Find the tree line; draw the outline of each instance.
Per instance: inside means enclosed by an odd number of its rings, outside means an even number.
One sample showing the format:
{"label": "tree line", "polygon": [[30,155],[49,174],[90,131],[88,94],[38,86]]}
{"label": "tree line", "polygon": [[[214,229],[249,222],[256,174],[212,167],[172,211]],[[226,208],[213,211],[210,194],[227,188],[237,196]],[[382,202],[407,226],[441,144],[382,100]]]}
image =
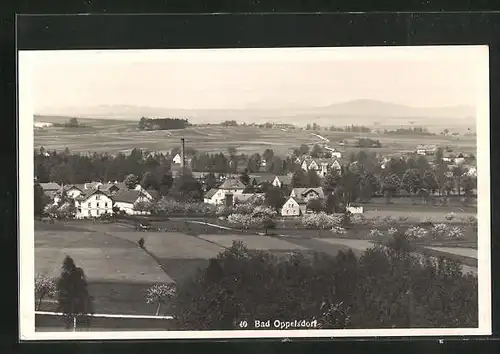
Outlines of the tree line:
{"label": "tree line", "polygon": [[351,251],[340,251],[335,257],[316,253],[310,256],[295,254],[280,258],[270,252],[249,250],[240,242],[234,242],[233,246],[211,260],[206,268],[178,286],[176,294],[168,303],[167,312],[176,315],[178,328],[184,330],[228,330],[239,329],[245,323],[252,325],[254,320],[279,319],[283,321],[292,321],[298,318],[315,321],[316,329],[411,328],[472,328],[478,325],[478,287],[477,276],[462,274],[459,263],[442,258],[435,260],[429,257],[413,255],[411,244],[399,233],[385,244],[371,248],[358,257]]}
{"label": "tree line", "polygon": [[427,128],[421,127],[412,127],[408,128],[398,128],[394,130],[389,130],[385,129],[383,134],[392,135],[413,135],[432,136],[437,134],[430,132],[429,132]]}
{"label": "tree line", "polygon": [[305,129],[307,130],[311,130],[316,131],[325,130],[343,132],[369,133],[373,130],[365,126],[361,125],[348,125],[342,128],[342,127],[333,126],[327,127],[322,128],[321,126],[315,123],[309,124],[311,123],[307,124]]}
{"label": "tree line", "polygon": [[138,126],[140,130],[161,130],[182,129],[191,126],[188,120],[189,119],[171,118],[150,118],[142,117],[139,121]]}

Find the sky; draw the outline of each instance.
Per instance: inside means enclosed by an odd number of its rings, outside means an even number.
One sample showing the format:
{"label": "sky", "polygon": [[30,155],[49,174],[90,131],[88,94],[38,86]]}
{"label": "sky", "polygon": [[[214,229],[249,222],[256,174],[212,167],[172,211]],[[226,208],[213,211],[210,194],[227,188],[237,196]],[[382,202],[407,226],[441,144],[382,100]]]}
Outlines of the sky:
{"label": "sky", "polygon": [[478,97],[478,69],[488,55],[484,47],[476,46],[460,47],[400,47],[308,49],[192,50],[133,51],[56,51],[30,52],[20,56],[19,72],[29,69],[31,95],[35,113],[40,113],[64,107],[86,108],[101,105],[127,105],[185,109],[226,109],[315,107],[359,99],[370,99],[418,107],[435,107],[461,105],[475,105]]}

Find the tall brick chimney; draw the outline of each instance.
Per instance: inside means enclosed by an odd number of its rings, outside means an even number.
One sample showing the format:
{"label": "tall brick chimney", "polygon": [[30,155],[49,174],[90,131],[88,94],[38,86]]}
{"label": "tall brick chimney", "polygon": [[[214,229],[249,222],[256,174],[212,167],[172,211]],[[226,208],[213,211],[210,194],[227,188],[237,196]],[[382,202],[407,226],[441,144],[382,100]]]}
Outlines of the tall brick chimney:
{"label": "tall brick chimney", "polygon": [[185,165],[185,139],[183,138],[181,138],[181,171],[184,171]]}

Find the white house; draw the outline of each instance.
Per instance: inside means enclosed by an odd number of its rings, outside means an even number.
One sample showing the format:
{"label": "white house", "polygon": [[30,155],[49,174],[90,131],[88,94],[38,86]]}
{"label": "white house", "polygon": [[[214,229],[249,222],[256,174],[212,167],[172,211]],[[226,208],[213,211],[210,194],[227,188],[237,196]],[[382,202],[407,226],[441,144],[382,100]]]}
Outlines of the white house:
{"label": "white house", "polygon": [[144,202],[145,203],[150,202],[153,200],[140,190],[124,190],[117,193],[113,196],[114,206],[129,215],[133,215],[144,214],[144,211],[134,210],[134,206],[138,203]]}
{"label": "white house", "polygon": [[477,169],[474,167],[470,167],[466,173],[469,176],[477,177]]}
{"label": "white house", "polygon": [[172,158],[173,163],[177,164],[181,164],[182,160],[182,156],[181,158],[180,154],[176,154],[173,158],[173,160]]}
{"label": "white house", "polygon": [[353,214],[362,214],[363,212],[363,206],[352,206],[350,205],[346,207],[346,210]]}
{"label": "white house", "polygon": [[291,184],[291,176],[287,175],[279,176],[277,175],[272,182],[272,185],[276,187],[280,188],[284,186],[287,186]]}
{"label": "white house", "polygon": [[333,152],[331,152],[331,156],[336,158],[340,158],[338,159],[342,158],[342,153],[337,151]]}
{"label": "white house", "polygon": [[242,194],[246,187],[240,180],[236,179],[226,179],[220,187],[209,190],[204,197],[204,202],[208,204],[216,205],[220,205],[224,203],[226,199],[226,195],[231,194],[233,195],[233,202],[236,197]]}
{"label": "white house", "polygon": [[341,167],[340,163],[336,160],[331,164],[331,168],[332,168],[338,171],[341,171]]}
{"label": "white house", "polygon": [[79,195],[75,200],[75,204],[77,211],[75,217],[80,219],[85,218],[92,218],[99,217],[103,214],[113,214],[113,202],[111,198],[103,192],[98,190],[94,190],[86,194],[84,193]]}
{"label": "white house", "polygon": [[302,200],[300,200],[300,203],[292,197],[290,197],[284,204],[281,209],[281,215],[285,217],[288,216],[300,216],[300,215],[305,213],[305,211],[306,203]]}
{"label": "white house", "polygon": [[308,164],[306,160],[304,160],[301,165],[301,168],[305,171],[309,170],[308,169]]}

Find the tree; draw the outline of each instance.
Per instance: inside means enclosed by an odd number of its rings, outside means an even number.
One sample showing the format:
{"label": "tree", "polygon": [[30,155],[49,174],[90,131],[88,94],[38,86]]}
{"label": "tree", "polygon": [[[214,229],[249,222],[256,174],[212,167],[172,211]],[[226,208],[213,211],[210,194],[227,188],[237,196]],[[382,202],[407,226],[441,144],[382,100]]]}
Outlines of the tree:
{"label": "tree", "polygon": [[169,173],[165,173],[162,178],[160,184],[160,192],[163,196],[167,195],[170,191],[173,184],[173,177],[170,171]]}
{"label": "tree", "polygon": [[325,210],[323,209],[325,209],[322,201],[318,198],[313,198],[308,201],[307,206],[306,205],[307,210],[310,210],[315,213],[318,213]]}
{"label": "tree", "polygon": [[36,274],[35,281],[35,300],[37,301],[35,307],[35,311],[39,311],[42,304],[44,298],[53,298],[56,294],[57,286],[56,288],[56,283],[53,278],[46,275],[40,274]]}
{"label": "tree", "polygon": [[304,144],[303,144],[299,147],[299,151],[301,155],[305,155],[309,153],[309,149],[308,145]]}
{"label": "tree", "polygon": [[291,186],[294,188],[303,188],[308,187],[309,184],[308,177],[305,172],[301,169],[298,169],[292,176],[291,182]]}
{"label": "tree", "polygon": [[267,148],[264,152],[262,156],[263,158],[266,162],[266,164],[270,162],[274,156],[274,151],[271,149]]}
{"label": "tree", "polygon": [[422,179],[420,175],[420,171],[419,170],[414,168],[415,169],[409,169],[405,172],[401,181],[401,187],[409,193],[413,195],[416,194],[419,189],[422,188],[423,184]]}
{"label": "tree", "polygon": [[273,156],[270,161],[267,162],[266,165],[268,171],[274,174],[279,175],[283,173],[283,162],[280,157],[276,156]]}
{"label": "tree", "polygon": [[134,189],[138,183],[138,177],[134,174],[130,174],[125,177],[124,182],[125,186],[129,189]]}
{"label": "tree", "polygon": [[190,173],[183,173],[175,179],[171,190],[171,194],[175,200],[180,201],[187,201],[191,202],[203,200],[203,193],[201,185]]}
{"label": "tree", "polygon": [[88,291],[86,278],[82,269],[76,266],[72,258],[67,255],[63,262],[62,272],[57,284],[58,298],[58,311],[64,314],[66,328],[70,328],[74,320],[81,319],[83,324],[90,325],[90,319],[88,315],[93,313],[93,301]]}
{"label": "tree", "polygon": [[254,173],[259,171],[261,166],[261,163],[262,159],[258,153],[255,153],[249,157],[247,165],[247,168],[250,173]]}
{"label": "tree", "polygon": [[307,179],[308,183],[306,187],[316,188],[321,186],[321,179],[316,171],[311,169],[307,171]]}
{"label": "tree", "polygon": [[67,127],[72,127],[72,128],[80,126],[79,125],[79,123],[77,118],[70,118],[67,124],[69,126]]}
{"label": "tree", "polygon": [[458,196],[462,195],[461,194],[461,190],[462,182],[461,184],[462,177],[464,173],[464,170],[462,166],[457,166],[453,168],[452,172],[455,179],[456,187]]}
{"label": "tree", "polygon": [[328,171],[328,172],[326,176],[324,177],[323,182],[323,187],[325,191],[327,194],[331,194],[336,188],[337,186],[340,182],[341,176],[337,170],[333,168]]}
{"label": "tree", "polygon": [[395,195],[398,189],[401,184],[401,181],[399,177],[394,173],[392,173],[384,178],[381,186],[386,198],[386,202],[390,204],[390,201],[391,197]]}
{"label": "tree", "polygon": [[171,299],[175,294],[175,285],[171,283],[166,284],[156,284],[149,288],[146,292],[146,303],[156,303],[157,307],[155,315],[157,316],[159,315],[161,304],[165,304],[166,300]]}
{"label": "tree", "polygon": [[318,144],[314,144],[310,154],[312,158],[318,158],[322,155],[323,151],[323,148],[319,145]]}
{"label": "tree", "polygon": [[157,179],[153,174],[154,173],[147,171],[149,172],[145,172],[141,180],[140,184],[142,188],[147,189],[152,188],[156,190],[160,190],[160,183]]}
{"label": "tree", "polygon": [[43,213],[44,209],[46,205],[46,200],[43,188],[41,186],[39,183],[35,183],[34,186],[34,215],[37,216],[41,216]]}
{"label": "tree", "polygon": [[466,198],[466,202],[468,202],[473,195],[473,191],[477,188],[477,180],[475,177],[466,175],[462,178],[461,182],[461,186],[464,192],[464,194]]}
{"label": "tree", "polygon": [[250,177],[246,168],[245,171],[241,174],[240,175],[239,179],[244,185],[248,185],[250,182]]}
{"label": "tree", "polygon": [[235,156],[237,152],[237,149],[234,147],[228,147],[227,150],[228,150],[228,154],[231,156]]}
{"label": "tree", "polygon": [[339,185],[341,188],[336,190],[342,195],[343,199],[345,205],[356,201],[359,195],[359,185],[358,176],[350,170],[346,169],[342,175],[340,179]]}
{"label": "tree", "polygon": [[436,175],[432,170],[426,170],[424,174],[422,181],[423,187],[431,193],[434,193],[437,189],[438,191],[439,187]]}
{"label": "tree", "polygon": [[285,197],[282,189],[279,188],[271,185],[270,187],[266,189],[265,194],[265,204],[274,209],[277,210],[281,209],[285,202]]}

